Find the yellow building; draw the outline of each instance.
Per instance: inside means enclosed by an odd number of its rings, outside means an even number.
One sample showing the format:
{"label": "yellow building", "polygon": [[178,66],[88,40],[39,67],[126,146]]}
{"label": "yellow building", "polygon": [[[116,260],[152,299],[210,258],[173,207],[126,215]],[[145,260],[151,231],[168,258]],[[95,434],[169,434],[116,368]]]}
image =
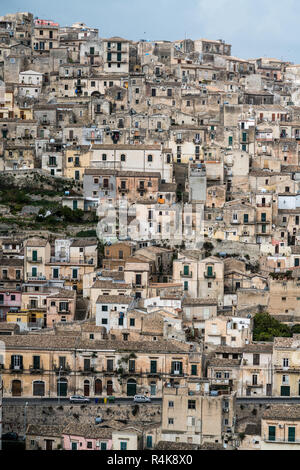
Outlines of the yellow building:
{"label": "yellow building", "polygon": [[21,310],[18,312],[7,312],[7,323],[15,323],[20,326],[20,331],[24,331],[37,328],[41,328],[44,324],[44,310],[36,310]]}
{"label": "yellow building", "polygon": [[81,146],[80,148],[76,147],[71,147],[66,149],[64,173],[63,176],[67,178],[71,178],[82,181],[83,180],[83,176],[85,169],[90,167],[91,153],[89,150],[90,146]]}

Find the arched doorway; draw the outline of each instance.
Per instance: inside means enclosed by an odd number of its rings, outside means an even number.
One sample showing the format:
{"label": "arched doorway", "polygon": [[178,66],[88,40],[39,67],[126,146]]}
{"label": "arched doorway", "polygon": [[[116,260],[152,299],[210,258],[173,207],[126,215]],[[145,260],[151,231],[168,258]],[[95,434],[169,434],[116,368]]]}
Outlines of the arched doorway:
{"label": "arched doorway", "polygon": [[156,382],[151,382],[150,387],[150,392],[151,396],[155,396],[156,394]]}
{"label": "arched doorway", "polygon": [[133,379],[129,379],[127,383],[127,396],[132,396],[136,395],[136,381]]}
{"label": "arched doorway", "polygon": [[61,396],[62,397],[67,396],[68,390],[68,383],[67,379],[63,378],[60,378],[57,382],[57,396]]}
{"label": "arched doorway", "polygon": [[96,379],[95,381],[94,390],[94,394],[97,395],[102,395],[102,383],[101,379]]}
{"label": "arched doorway", "polygon": [[34,381],[33,384],[33,396],[45,396],[45,383],[42,381]]}
{"label": "arched doorway", "polygon": [[19,380],[13,380],[12,383],[12,396],[16,397],[21,396],[22,389],[21,386],[21,381]]}
{"label": "arched doorway", "polygon": [[89,380],[85,380],[84,383],[84,396],[88,397],[90,394],[90,385]]}
{"label": "arched doorway", "polygon": [[107,380],[107,394],[108,396],[112,396],[113,394],[113,383],[110,379],[108,382]]}

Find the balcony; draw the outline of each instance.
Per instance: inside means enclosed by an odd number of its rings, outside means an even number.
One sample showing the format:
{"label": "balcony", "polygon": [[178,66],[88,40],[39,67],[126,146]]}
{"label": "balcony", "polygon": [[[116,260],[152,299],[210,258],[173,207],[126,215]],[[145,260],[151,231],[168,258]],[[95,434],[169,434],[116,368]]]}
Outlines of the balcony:
{"label": "balcony", "polygon": [[53,367],[54,372],[58,375],[59,373],[60,375],[64,374],[66,375],[71,373],[71,369],[69,365],[67,363],[66,365],[59,367],[55,365]]}
{"label": "balcony", "polygon": [[252,382],[246,381],[246,386],[249,388],[262,388],[265,386],[262,384],[253,384]]}
{"label": "balcony", "polygon": [[71,311],[69,310],[59,310],[58,309],[57,314],[62,315],[71,315]]}
{"label": "balcony", "polygon": [[28,263],[34,264],[37,263],[43,263],[43,259],[42,257],[38,257],[34,259],[31,257],[27,257],[26,259]]}
{"label": "balcony", "polygon": [[124,187],[126,188],[118,187],[118,191],[121,192],[128,193],[129,192],[129,188]]}
{"label": "balcony", "polygon": [[147,188],[139,186],[137,188],[138,193],[139,192],[147,192]]}
{"label": "balcony", "polygon": [[193,277],[193,273],[191,272],[188,273],[180,272],[180,276],[186,278],[191,278]]}
{"label": "balcony", "polygon": [[32,273],[27,273],[27,280],[30,281],[46,281],[46,277],[41,275],[39,275],[33,276]]}
{"label": "balcony", "polygon": [[16,365],[11,364],[10,367],[10,371],[12,374],[19,373],[23,373],[23,365],[16,366]]}
{"label": "balcony", "polygon": [[94,374],[96,371],[94,367],[92,365],[91,367],[87,367],[82,369],[80,368],[79,367],[79,372],[83,375],[87,375]]}
{"label": "balcony", "polygon": [[48,161],[47,166],[50,167],[57,167],[58,166],[56,162],[55,163],[53,162]]}
{"label": "balcony", "polygon": [[43,374],[44,370],[42,366],[38,368],[33,366],[32,364],[29,368],[30,374],[35,374],[40,375],[38,374]]}
{"label": "balcony", "polygon": [[204,277],[207,279],[216,279],[216,274],[214,273],[210,274],[208,273],[204,273]]}

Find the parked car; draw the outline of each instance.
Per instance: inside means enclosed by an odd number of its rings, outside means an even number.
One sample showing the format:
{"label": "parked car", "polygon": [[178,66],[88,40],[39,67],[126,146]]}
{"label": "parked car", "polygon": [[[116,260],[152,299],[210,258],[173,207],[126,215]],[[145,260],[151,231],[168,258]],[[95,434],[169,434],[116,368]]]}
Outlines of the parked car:
{"label": "parked car", "polygon": [[18,434],[14,432],[8,432],[10,433],[2,434],[2,440],[5,441],[14,441],[18,440]]}
{"label": "parked car", "polygon": [[90,399],[84,396],[80,395],[74,395],[70,397],[70,402],[73,403],[89,403],[90,401]]}
{"label": "parked car", "polygon": [[151,402],[151,398],[144,395],[135,395],[134,398],[134,402],[137,403],[142,403]]}

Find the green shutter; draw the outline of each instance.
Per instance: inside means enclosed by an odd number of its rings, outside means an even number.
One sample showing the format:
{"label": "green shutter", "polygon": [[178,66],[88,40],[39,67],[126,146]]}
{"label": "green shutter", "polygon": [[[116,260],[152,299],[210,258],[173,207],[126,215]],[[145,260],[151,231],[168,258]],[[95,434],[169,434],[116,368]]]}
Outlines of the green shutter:
{"label": "green shutter", "polygon": [[248,214],[244,214],[244,223],[248,223],[249,219],[249,218]]}
{"label": "green shutter", "polygon": [[147,445],[146,443],[147,448],[152,448],[152,436],[147,436]]}
{"label": "green shutter", "polygon": [[269,426],[269,439],[267,440],[271,441],[275,441],[276,439],[276,427],[274,426]]}
{"label": "green shutter", "polygon": [[185,276],[189,275],[189,266],[184,266],[184,274]]}
{"label": "green shutter", "polygon": [[191,368],[191,375],[197,375],[197,365],[192,365]]}
{"label": "green shutter", "polygon": [[281,396],[290,396],[290,387],[288,386],[281,386]]}
{"label": "green shutter", "polygon": [[207,275],[210,277],[212,277],[213,273],[213,267],[212,266],[208,266],[207,269]]}
{"label": "green shutter", "polygon": [[157,361],[151,361],[151,373],[156,373],[157,371]]}
{"label": "green shutter", "polygon": [[288,430],[288,441],[291,442],[295,442],[295,427],[289,427]]}
{"label": "green shutter", "polygon": [[37,268],[36,267],[32,267],[32,277],[37,277]]}
{"label": "green shutter", "polygon": [[232,146],[233,142],[233,137],[231,136],[229,136],[228,142],[229,146]]}
{"label": "green shutter", "polygon": [[37,252],[38,251],[34,250],[32,252],[32,259],[33,261],[37,261]]}

